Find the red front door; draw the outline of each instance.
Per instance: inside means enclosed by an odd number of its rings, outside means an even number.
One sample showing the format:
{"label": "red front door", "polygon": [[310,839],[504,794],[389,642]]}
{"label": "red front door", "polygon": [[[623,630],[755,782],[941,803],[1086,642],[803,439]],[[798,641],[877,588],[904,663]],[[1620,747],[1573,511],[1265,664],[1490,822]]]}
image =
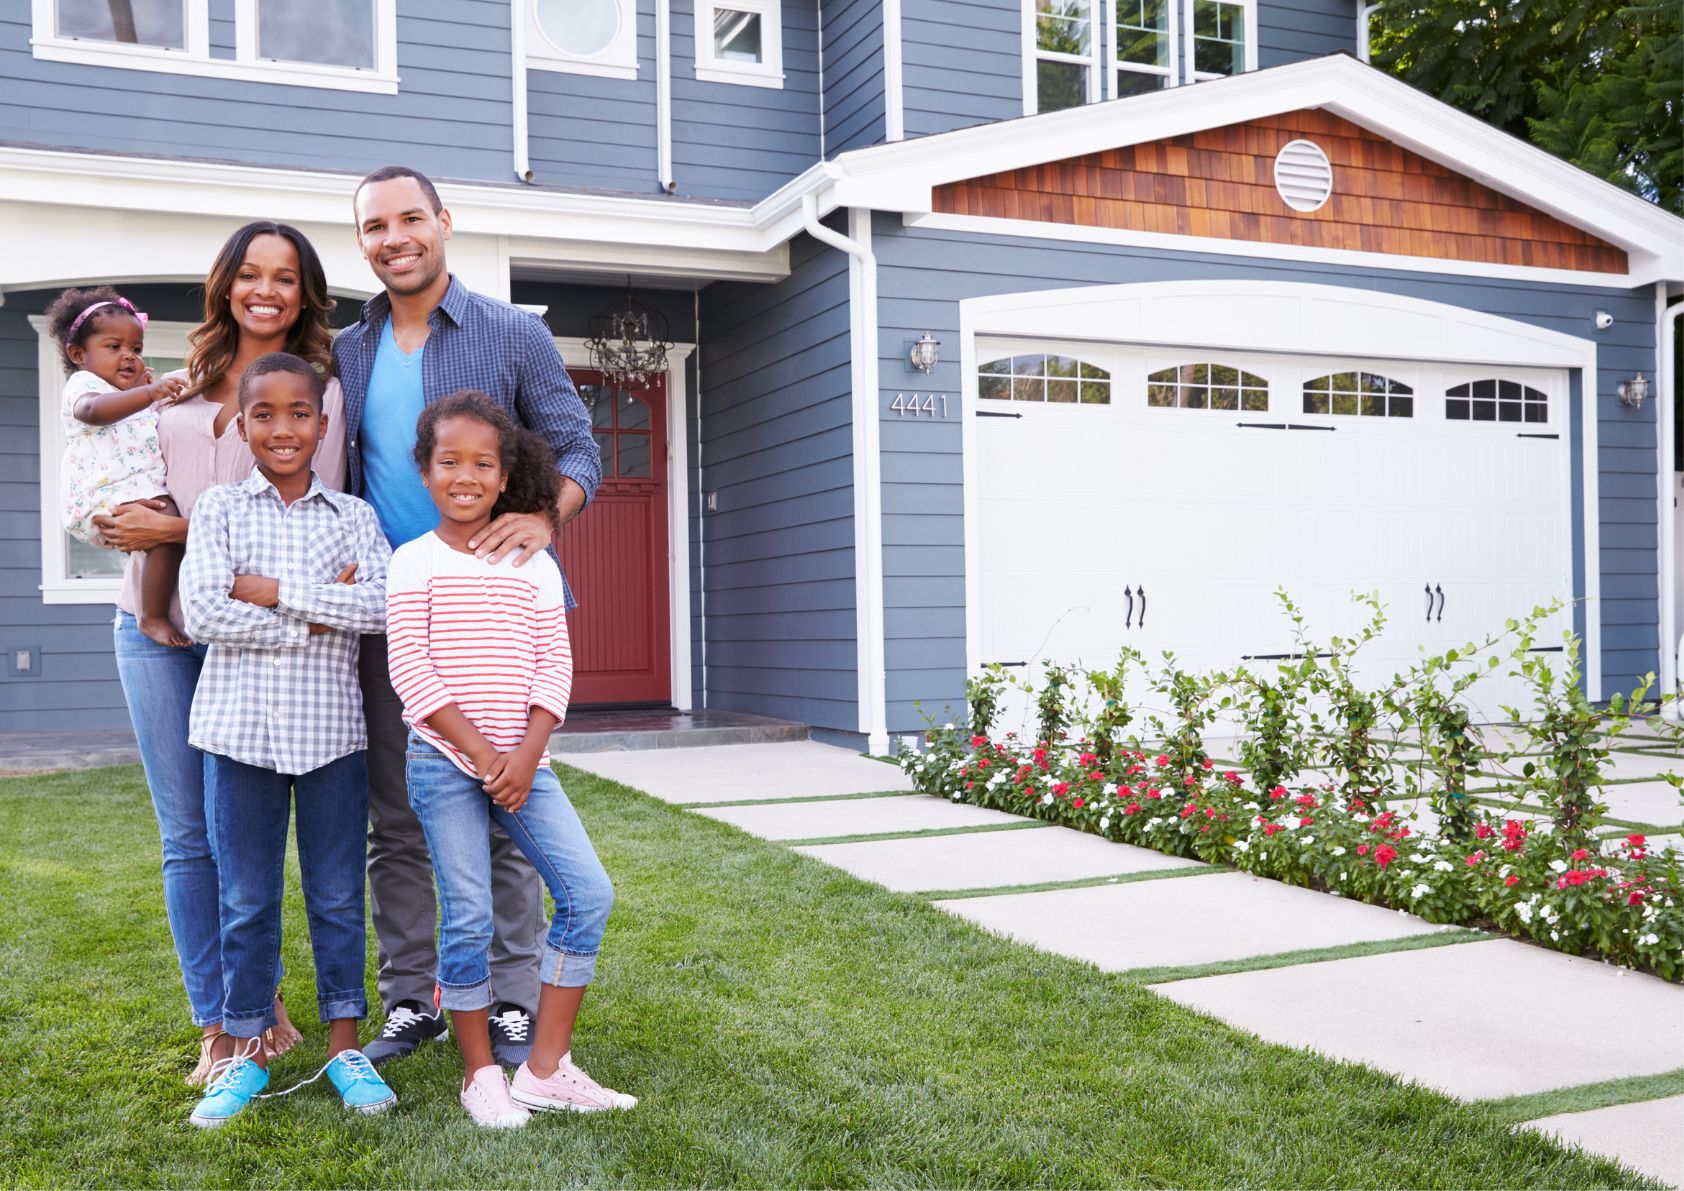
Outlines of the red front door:
{"label": "red front door", "polygon": [[668,703],[671,697],[667,490],[666,380],[658,377],[639,391],[605,385],[599,372],[570,369],[590,417],[602,464],[602,482],[589,506],[560,533],[558,553],[579,605],[569,616],[575,675],[572,702],[576,705]]}

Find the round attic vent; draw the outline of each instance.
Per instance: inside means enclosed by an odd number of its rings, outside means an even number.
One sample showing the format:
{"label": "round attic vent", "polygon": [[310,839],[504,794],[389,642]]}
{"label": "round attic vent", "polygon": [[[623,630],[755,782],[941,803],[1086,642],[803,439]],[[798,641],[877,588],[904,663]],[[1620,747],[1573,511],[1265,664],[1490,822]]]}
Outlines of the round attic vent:
{"label": "round attic vent", "polygon": [[1333,174],[1328,158],[1320,147],[1308,140],[1293,140],[1280,150],[1274,162],[1274,179],[1277,191],[1288,206],[1298,211],[1307,212],[1318,210],[1326,203],[1332,192]]}

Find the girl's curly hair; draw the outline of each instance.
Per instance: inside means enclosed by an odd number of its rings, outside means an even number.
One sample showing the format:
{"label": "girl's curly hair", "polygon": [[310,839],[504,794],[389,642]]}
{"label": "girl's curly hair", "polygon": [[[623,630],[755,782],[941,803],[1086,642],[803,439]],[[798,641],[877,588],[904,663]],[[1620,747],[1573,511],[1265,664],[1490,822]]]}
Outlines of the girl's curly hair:
{"label": "girl's curly hair", "polygon": [[[119,315],[125,318],[134,318],[131,310],[120,305],[123,297],[110,285],[90,288],[72,288],[61,293],[46,310],[45,317],[49,333],[59,345],[61,362],[68,375],[78,370],[68,354],[71,347],[83,347],[94,334],[99,323],[109,315]],[[111,304],[111,310],[91,316],[78,327],[73,340],[67,340],[70,328],[85,310],[100,304]]]}
{"label": "girl's curly hair", "polygon": [[490,427],[498,434],[500,461],[508,485],[492,509],[493,518],[506,513],[541,514],[549,519],[553,533],[557,528],[556,507],[560,492],[560,478],[554,453],[547,442],[539,435],[518,425],[499,404],[482,392],[466,388],[425,407],[417,421],[414,457],[424,476],[435,448],[438,423],[451,418],[470,418]]}

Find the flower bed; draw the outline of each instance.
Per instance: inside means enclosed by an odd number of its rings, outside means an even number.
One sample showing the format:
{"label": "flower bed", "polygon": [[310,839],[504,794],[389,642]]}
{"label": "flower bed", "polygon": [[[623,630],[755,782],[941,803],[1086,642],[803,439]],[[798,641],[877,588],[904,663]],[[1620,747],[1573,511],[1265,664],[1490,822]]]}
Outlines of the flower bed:
{"label": "flower bed", "polygon": [[[990,734],[1005,676],[997,670],[967,684],[971,723],[930,728],[923,751],[902,754],[901,765],[923,793],[1037,818],[1125,842],[1402,910],[1434,923],[1489,926],[1567,953],[1592,955],[1684,982],[1684,888],[1676,850],[1652,851],[1642,833],[1609,843],[1596,837],[1606,809],[1595,799],[1608,739],[1625,727],[1627,702],[1616,697],[1607,713],[1590,707],[1578,692],[1576,668],[1557,677],[1527,652],[1531,639],[1522,632],[1517,665],[1532,666],[1543,708],[1527,743],[1548,750],[1529,760],[1486,749],[1454,696],[1433,680],[1446,672],[1445,659],[1429,659],[1385,692],[1357,692],[1340,660],[1318,666],[1313,653],[1264,683],[1245,674],[1193,676],[1169,666],[1151,682],[1167,709],[1151,721],[1160,745],[1148,748],[1126,733],[1133,714],[1121,701],[1122,672],[1141,660],[1126,653],[1117,671],[1087,676],[1087,696],[1076,691],[1083,676],[1057,671],[1036,695],[1041,729],[1034,744]],[[1466,797],[1467,775],[1476,765],[1520,762],[1505,792],[1538,800],[1548,815],[1497,814]],[[1263,782],[1221,768],[1206,754],[1202,734],[1218,706],[1239,713],[1248,731],[1240,749],[1254,774],[1271,770]],[[1394,791],[1370,775],[1390,774],[1403,728],[1418,731],[1431,787]],[[1440,814],[1440,831],[1420,831],[1383,803],[1395,793],[1420,793]],[[1312,761],[1339,775],[1339,780],[1299,781]]]}

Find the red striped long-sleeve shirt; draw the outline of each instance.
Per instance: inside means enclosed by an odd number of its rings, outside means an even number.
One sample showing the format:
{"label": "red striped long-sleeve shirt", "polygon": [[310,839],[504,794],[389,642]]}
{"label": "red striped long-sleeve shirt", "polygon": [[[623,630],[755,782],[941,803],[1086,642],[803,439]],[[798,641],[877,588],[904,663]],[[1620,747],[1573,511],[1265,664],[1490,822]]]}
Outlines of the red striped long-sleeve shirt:
{"label": "red striped long-sleeve shirt", "polygon": [[465,772],[478,777],[470,760],[424,722],[452,702],[498,751],[511,751],[524,740],[530,710],[537,706],[564,720],[573,676],[561,575],[554,560],[542,552],[516,567],[513,553],[494,565],[456,550],[430,532],[396,550],[387,580],[389,665],[393,687],[403,703],[405,721]]}

